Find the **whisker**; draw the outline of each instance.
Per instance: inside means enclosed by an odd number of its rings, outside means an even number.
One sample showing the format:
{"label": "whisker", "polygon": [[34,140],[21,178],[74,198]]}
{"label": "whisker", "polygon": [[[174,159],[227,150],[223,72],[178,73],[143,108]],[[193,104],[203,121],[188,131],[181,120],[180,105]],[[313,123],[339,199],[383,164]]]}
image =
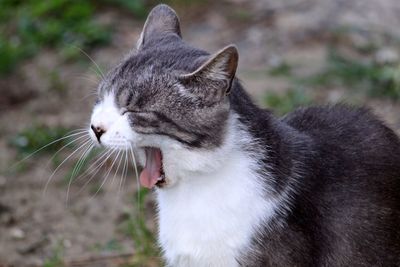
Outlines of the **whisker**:
{"label": "whisker", "polygon": [[91,152],[91,150],[94,146],[94,144],[91,144],[84,152],[81,157],[80,157],[75,165],[75,166],[72,172],[71,177],[72,178],[78,173],[81,168],[83,164],[86,159],[87,155]]}
{"label": "whisker", "polygon": [[111,183],[112,186],[116,177],[117,172],[118,172],[122,157],[121,155],[121,158],[119,158],[120,154],[121,154],[121,150],[119,151],[118,152],[118,153],[116,157],[118,160],[118,158],[120,159],[117,166],[116,170],[113,176]]}
{"label": "whisker", "polygon": [[74,179],[74,176],[79,172],[83,165],[89,154],[92,150],[94,146],[92,143],[84,152],[77,162],[77,163],[74,168],[70,177],[68,184],[66,198],[66,205],[68,205],[70,188],[72,183]]}
{"label": "whisker", "polygon": [[96,67],[100,74],[100,78],[103,79],[105,78],[105,76],[98,64],[94,61],[94,59],[87,54],[84,50],[77,46],[73,44],[69,44],[73,47],[77,49],[82,53],[89,58],[89,59]]}
{"label": "whisker", "polygon": [[[53,144],[68,138],[78,135],[84,134],[86,130],[85,128],[85,131],[81,129],[79,129],[71,131],[66,135],[51,142],[39,148],[33,152],[17,162],[10,166],[10,169],[12,169],[16,167],[17,165],[30,158],[34,155],[46,148]],[[80,131],[76,133],[72,133],[77,131],[79,130]]]}
{"label": "whisker", "polygon": [[87,75],[81,74],[80,75],[76,75],[76,77],[77,77],[84,80],[91,82],[95,85],[96,85],[101,81],[93,79],[92,77]]}
{"label": "whisker", "polygon": [[[123,158],[123,154],[122,152],[120,158],[118,153],[118,155],[117,155],[119,158],[118,166],[117,167],[112,180],[112,185],[114,181],[114,178],[115,180],[117,174],[119,170],[119,168],[121,164]],[[115,202],[115,203],[117,202],[119,197],[119,194],[120,186],[116,195]]]}
{"label": "whisker", "polygon": [[127,160],[126,159],[126,152],[125,150],[125,155],[123,154],[121,155],[125,156],[124,162],[122,170],[120,182],[119,184],[118,195],[120,195],[123,181],[124,180],[124,176],[126,167]]}
{"label": "whisker", "polygon": [[97,72],[97,68],[95,68],[91,66],[90,65],[89,70],[95,73],[98,78],[100,78],[100,81],[104,79],[101,73],[100,74],[98,70]]}
{"label": "whisker", "polygon": [[[116,156],[112,163],[109,169],[102,182],[100,186],[95,193],[91,198],[91,199],[95,197],[101,189],[107,180],[108,177],[117,159],[117,158]],[[115,150],[114,151],[115,153]]]}
{"label": "whisker", "polygon": [[95,166],[96,164],[107,156],[108,156],[110,152],[111,151],[107,150],[103,153],[100,153],[92,164],[81,174],[75,179],[73,180],[77,181],[80,180],[80,179],[85,177],[90,174],[97,169],[98,166]]}
{"label": "whisker", "polygon": [[48,179],[46,183],[42,194],[45,195],[46,192],[49,184],[51,180],[60,167],[70,158],[83,147],[88,144],[92,140],[89,140],[87,141],[81,145],[76,149],[66,158],[61,162],[53,172],[49,178]]}
{"label": "whisker", "polygon": [[135,171],[136,178],[138,179],[139,177],[137,166],[136,160],[134,155],[132,146],[130,144],[129,147],[131,153],[132,161],[133,159],[133,164]]}
{"label": "whisker", "polygon": [[128,153],[126,149],[125,152],[125,160],[124,164],[126,165],[125,172],[125,173],[123,177],[123,188],[125,185],[126,179],[128,172],[129,165],[128,160]]}
{"label": "whisker", "polygon": [[86,95],[82,98],[79,100],[82,102],[86,100],[88,98],[92,96],[94,96],[98,94],[97,90],[94,90],[94,91]]}
{"label": "whisker", "polygon": [[100,170],[102,167],[107,161],[112,154],[115,150],[111,150],[107,152],[107,157],[103,160],[101,164],[100,164],[95,168],[96,172],[94,172],[81,188],[77,193],[78,194],[80,194],[83,190],[92,180],[95,176]]}
{"label": "whisker", "polygon": [[60,152],[73,143],[78,141],[86,137],[87,138],[82,141],[85,142],[91,139],[90,138],[88,135],[84,135],[79,137],[78,137],[71,141],[66,144],[55,152],[53,155],[48,161],[45,167],[47,168],[50,163]]}
{"label": "whisker", "polygon": [[137,198],[137,202],[139,205],[139,211],[140,209],[140,188],[141,190],[140,186],[139,177],[137,167],[136,160],[134,155],[132,146],[130,144],[129,147],[131,154],[132,159],[134,168],[135,170],[136,179],[137,187],[138,197],[137,195],[138,200]]}

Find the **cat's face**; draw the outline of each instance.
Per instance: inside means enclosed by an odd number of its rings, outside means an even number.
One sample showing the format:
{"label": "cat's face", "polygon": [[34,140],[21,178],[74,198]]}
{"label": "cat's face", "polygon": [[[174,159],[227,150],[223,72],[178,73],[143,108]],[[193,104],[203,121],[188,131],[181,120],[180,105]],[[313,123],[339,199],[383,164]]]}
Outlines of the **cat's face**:
{"label": "cat's face", "polygon": [[216,149],[223,143],[230,107],[227,95],[233,81],[237,65],[238,55],[235,47],[229,46],[211,57],[205,52],[191,47],[184,43],[180,37],[179,22],[174,11],[163,5],[159,5],[149,15],[138,43],[138,49],[127,57],[106,76],[99,86],[98,93],[98,100],[94,107],[91,119],[89,132],[94,142],[112,149],[131,150],[135,152],[144,168],[140,176],[141,185],[148,187],[173,185],[182,175],[178,171],[200,171],[205,165],[195,161],[195,154]]}

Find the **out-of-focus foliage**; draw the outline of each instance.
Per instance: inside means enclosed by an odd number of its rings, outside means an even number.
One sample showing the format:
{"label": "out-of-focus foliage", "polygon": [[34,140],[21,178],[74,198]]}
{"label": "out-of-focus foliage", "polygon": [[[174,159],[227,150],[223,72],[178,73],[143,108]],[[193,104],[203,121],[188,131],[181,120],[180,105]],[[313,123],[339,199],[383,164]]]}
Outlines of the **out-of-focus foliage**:
{"label": "out-of-focus foliage", "polygon": [[50,0],[44,1],[26,0],[22,1],[14,0],[4,0],[1,5],[0,14],[0,31],[2,34],[0,37],[0,72],[4,73],[12,71],[18,62],[25,58],[33,55],[44,47],[57,47],[69,45],[76,45],[83,49],[107,42],[110,36],[108,29],[96,23],[93,19],[94,6],[88,1],[79,0],[75,1],[61,0]]}
{"label": "out-of-focus foliage", "polygon": [[61,267],[65,266],[63,260],[63,256],[64,248],[61,242],[60,241],[54,249],[51,257],[45,260],[43,264],[43,267]]}
{"label": "out-of-focus foliage", "polygon": [[303,88],[298,88],[292,89],[287,90],[284,94],[280,94],[273,92],[267,92],[265,96],[265,102],[266,106],[272,109],[278,113],[278,115],[282,115],[287,113],[298,107],[303,106],[309,105],[312,101],[311,97],[307,94]]}
{"label": "out-of-focus foliage", "polygon": [[149,8],[150,4],[148,2],[150,1],[140,0],[102,0],[97,2],[101,2],[115,6],[120,6],[120,7],[129,11],[137,17],[140,18],[144,19],[147,15]]}
{"label": "out-of-focus foliage", "polygon": [[307,79],[310,85],[317,86],[329,86],[336,85],[364,91],[369,95],[375,97],[387,97],[393,99],[400,99],[400,63],[390,64],[380,64],[373,60],[366,60],[364,61],[352,59],[341,54],[336,50],[332,50],[328,56],[326,68],[319,73]]}
{"label": "out-of-focus foliage", "polygon": [[156,239],[153,232],[147,227],[145,220],[145,199],[149,192],[147,189],[142,188],[137,191],[137,196],[134,202],[137,209],[133,214],[129,214],[127,218],[123,221],[121,225],[121,229],[124,233],[126,235],[131,237],[135,244],[135,254],[131,262],[124,267],[158,266],[161,266],[160,261],[159,263],[160,252],[156,244]]}
{"label": "out-of-focus foliage", "polygon": [[[351,103],[356,100],[352,97],[363,97],[367,96],[375,98],[384,98],[394,100],[400,100],[400,64],[398,59],[387,62],[379,62],[376,57],[379,47],[372,46],[362,51],[353,48],[349,56],[341,51],[339,47],[333,46],[328,49],[324,65],[320,70],[313,74],[305,76],[299,76],[295,70],[307,65],[307,61],[297,66],[293,66],[285,62],[273,67],[268,70],[268,75],[277,78],[289,80],[291,84],[283,93],[279,93],[267,91],[264,98],[264,102],[266,106],[273,109],[280,115],[285,114],[300,106],[304,106],[313,103],[318,103],[318,95],[321,96],[321,92],[327,89],[332,89],[339,88],[344,89],[344,94],[339,101]],[[329,98],[324,100],[329,102]]]}
{"label": "out-of-focus foliage", "polygon": [[66,0],[2,0],[0,4],[0,74],[4,74],[9,73],[15,69],[18,63],[24,59],[34,55],[40,50],[44,48],[58,48],[66,57],[71,56],[77,53],[76,47],[86,50],[105,43],[109,42],[111,35],[111,28],[107,25],[103,25],[96,21],[95,16],[95,11],[104,5],[108,5],[119,6],[131,12],[136,16],[141,17],[147,12],[142,0],[120,0],[114,1],[106,0],[94,1],[76,0],[72,1]]}
{"label": "out-of-focus foliage", "polygon": [[291,67],[288,63],[284,62],[282,62],[282,63],[276,66],[271,68],[269,71],[269,75],[274,76],[290,76],[291,74]]}
{"label": "out-of-focus foliage", "polygon": [[38,125],[33,127],[27,128],[22,131],[15,136],[10,140],[10,144],[17,149],[19,155],[23,157],[30,154],[43,147],[44,147],[40,152],[48,152],[52,153],[61,147],[69,143],[70,139],[66,138],[58,142],[54,142],[54,141],[64,137],[68,133],[68,129],[61,127],[50,128],[42,125]]}

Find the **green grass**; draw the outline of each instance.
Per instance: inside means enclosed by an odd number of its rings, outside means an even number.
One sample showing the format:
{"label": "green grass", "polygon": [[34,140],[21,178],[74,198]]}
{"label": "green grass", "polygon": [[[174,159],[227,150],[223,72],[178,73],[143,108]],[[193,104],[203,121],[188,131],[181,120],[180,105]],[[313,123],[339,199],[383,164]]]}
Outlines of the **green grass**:
{"label": "green grass", "polygon": [[[67,135],[70,130],[66,128],[62,127],[49,127],[42,125],[34,125],[34,126],[26,128],[17,134],[9,140],[9,144],[16,149],[18,154],[18,158],[24,157],[34,152],[42,147],[47,145],[52,142]],[[48,146],[42,149],[39,153],[53,153],[63,146],[72,141],[71,139],[67,138]]]}
{"label": "green grass", "polygon": [[284,94],[280,94],[273,92],[268,92],[265,94],[264,101],[267,107],[273,109],[279,115],[283,115],[287,113],[300,106],[311,105],[312,99],[303,88],[297,88],[295,89],[288,89]]}
{"label": "green grass", "polygon": [[[105,25],[96,20],[96,15],[106,9],[115,9],[134,18],[143,20],[147,15],[150,9],[162,1],[152,0],[42,0],[1,0],[0,9],[0,76],[7,75],[15,71],[21,62],[40,53],[44,49],[54,49],[65,59],[77,59],[81,52],[78,48],[87,51],[97,46],[108,44],[112,37],[113,28],[119,25]],[[203,3],[198,0],[168,0],[164,2],[176,6],[187,6],[196,2]]]}
{"label": "green grass", "polygon": [[372,58],[377,50],[369,50],[364,54],[358,58],[350,57],[343,54],[335,47],[331,47],[327,57],[325,67],[320,71],[315,74],[305,77],[297,77],[292,70],[293,68],[287,63],[283,63],[267,71],[269,76],[280,77],[287,79],[292,83],[291,87],[282,93],[268,92],[265,94],[264,101],[267,107],[272,108],[279,115],[285,114],[300,106],[305,106],[311,104],[314,100],[317,91],[337,87],[346,89],[346,102],[354,102],[358,96],[367,96],[377,98],[384,98],[394,100],[400,100],[400,62],[389,64],[379,64]]}
{"label": "green grass", "polygon": [[292,67],[287,63],[286,62],[282,62],[282,63],[276,66],[269,69],[269,75],[274,76],[285,76],[289,77],[292,75],[291,70],[292,72]]}
{"label": "green grass", "polygon": [[106,252],[121,252],[124,250],[123,245],[118,242],[118,240],[114,239],[112,239],[110,240],[104,244],[96,243],[91,249],[92,251],[97,253]]}
{"label": "green grass", "polygon": [[110,39],[110,30],[106,27],[95,22],[93,18],[95,9],[94,5],[89,1],[78,0],[74,1],[62,0],[44,0],[42,1],[30,0],[19,1],[15,0],[3,0],[0,12],[0,32],[2,33],[0,37],[0,73],[8,73],[13,71],[19,62],[28,57],[32,56],[45,47],[61,49],[66,46],[73,45],[86,49],[102,44],[107,43]]}
{"label": "green grass", "polygon": [[339,86],[347,88],[351,90],[357,90],[372,97],[382,97],[396,100],[400,100],[400,63],[392,65],[382,65],[370,60],[363,61],[353,59],[346,57],[335,50],[332,50],[328,55],[326,68],[314,75],[305,79],[305,84],[315,87],[322,87]]}
{"label": "green grass", "polygon": [[79,0],[72,1],[66,0],[2,0],[0,11],[0,75],[5,75],[10,73],[15,70],[19,63],[25,59],[33,56],[45,48],[54,48],[66,57],[76,56],[80,53],[78,47],[87,51],[94,47],[106,44],[110,41],[112,30],[110,26],[101,24],[95,20],[95,15],[104,7],[118,7],[136,17],[143,18],[147,12],[148,8],[145,4],[144,0],[118,0],[114,1],[108,0],[93,1]]}
{"label": "green grass", "polygon": [[44,261],[43,266],[44,267],[63,267],[64,265],[64,260],[63,262],[64,254],[64,247],[62,244],[62,242],[58,242],[57,246],[53,249],[52,255]]}
{"label": "green grass", "polygon": [[[9,146],[16,150],[16,156],[14,161],[9,169],[4,171],[5,174],[10,175],[27,171],[33,162],[27,159],[38,157],[37,156],[45,154],[50,155],[54,155],[56,151],[63,147],[70,148],[74,147],[73,137],[64,139],[54,142],[58,139],[65,137],[70,131],[69,129],[62,127],[49,127],[37,124],[24,129],[9,139],[8,142]],[[61,163],[62,159],[57,154],[52,159],[52,163],[56,166]]]}
{"label": "green grass", "polygon": [[145,199],[149,192],[147,189],[143,188],[137,192],[138,195],[135,199],[135,203],[136,209],[132,211],[122,223],[120,227],[125,235],[129,236],[133,240],[135,247],[135,253],[133,258],[130,264],[129,264],[124,267],[139,267],[148,266],[149,262],[157,263],[157,266],[161,266],[159,260],[160,252],[157,246],[156,239],[153,232],[147,227],[145,220]]}
{"label": "green grass", "polygon": [[101,0],[103,3],[115,6],[119,6],[122,9],[127,10],[133,14],[138,18],[142,19],[146,18],[147,14],[149,11],[150,6],[148,2],[150,1],[140,0]]}

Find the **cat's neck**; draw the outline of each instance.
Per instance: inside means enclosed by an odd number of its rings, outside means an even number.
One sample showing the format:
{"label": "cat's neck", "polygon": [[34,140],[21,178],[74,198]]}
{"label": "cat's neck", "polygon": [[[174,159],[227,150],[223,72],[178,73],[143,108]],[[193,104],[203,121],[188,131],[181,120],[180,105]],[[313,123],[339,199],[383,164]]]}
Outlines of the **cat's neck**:
{"label": "cat's neck", "polygon": [[[176,175],[185,176],[175,185],[170,188],[158,190],[158,199],[160,226],[160,242],[173,266],[195,266],[199,262],[207,262],[212,266],[235,266],[236,262],[230,262],[249,245],[254,230],[261,221],[265,222],[274,217],[280,206],[281,200],[272,195],[269,199],[264,182],[270,174],[260,164],[267,151],[262,150],[235,113],[231,115],[228,127],[227,136],[223,145],[214,151],[202,152],[195,152],[183,155],[181,160],[189,165],[180,167],[185,171],[176,171]],[[190,164],[203,164],[205,169],[198,171],[188,171]],[[180,155],[175,155],[175,159]],[[220,253],[215,253],[216,249]]]}

